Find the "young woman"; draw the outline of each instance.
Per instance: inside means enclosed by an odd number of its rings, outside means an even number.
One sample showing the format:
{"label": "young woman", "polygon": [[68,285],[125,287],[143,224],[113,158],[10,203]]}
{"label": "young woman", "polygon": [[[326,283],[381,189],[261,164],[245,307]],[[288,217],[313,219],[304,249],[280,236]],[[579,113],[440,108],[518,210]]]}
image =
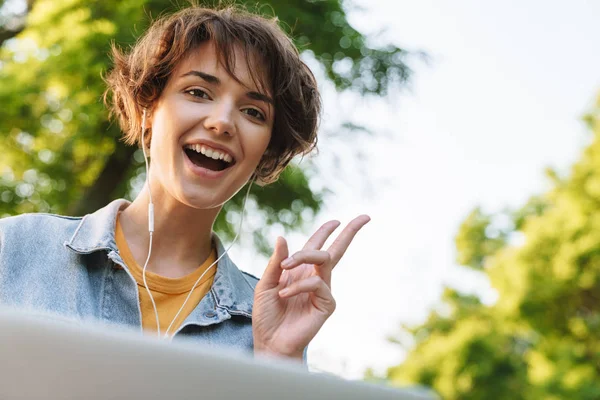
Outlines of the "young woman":
{"label": "young woman", "polygon": [[229,258],[218,237],[212,232],[213,224],[224,203],[250,182],[272,183],[295,155],[308,153],[315,146],[320,104],[316,81],[291,42],[274,21],[230,8],[219,10],[192,7],[155,22],[128,54],[114,49],[114,68],[107,76],[107,98],[113,114],[119,119],[127,143],[141,145],[151,161],[145,186],[134,201],[118,200],[83,218],[38,214],[23,215],[0,220],[0,303],[50,312],[78,319],[93,319],[138,327],[163,337],[192,337],[206,344],[246,348],[265,355],[302,359],[304,350],[336,307],[330,289],[332,271],[361,227],[370,219],[360,215],[349,224],[326,251],[322,246],[340,223],[332,220],[316,231],[303,248],[290,256],[284,238],[276,240],[274,251],[261,280],[239,270]]}

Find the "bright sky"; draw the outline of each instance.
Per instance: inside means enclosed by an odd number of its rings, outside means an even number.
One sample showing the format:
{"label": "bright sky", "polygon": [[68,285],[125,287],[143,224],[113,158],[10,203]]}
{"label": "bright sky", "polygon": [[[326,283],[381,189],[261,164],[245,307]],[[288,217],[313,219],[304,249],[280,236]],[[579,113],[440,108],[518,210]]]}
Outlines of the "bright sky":
{"label": "bright sky", "polygon": [[[506,206],[519,207],[532,195],[548,187],[542,170],[549,165],[565,172],[591,137],[579,119],[590,107],[600,86],[600,57],[597,40],[600,35],[600,3],[593,1],[471,1],[448,2],[441,0],[355,0],[365,9],[350,11],[350,22],[364,33],[376,33],[385,28],[379,39],[411,50],[425,50],[432,58],[430,65],[414,62],[415,73],[411,90],[382,101],[364,101],[351,96],[338,96],[325,87],[325,121],[318,159],[324,173],[318,183],[334,190],[312,228],[333,217],[346,222],[359,213],[368,213],[373,220],[361,231],[334,273],[333,290],[339,307],[308,349],[312,369],[332,372],[350,378],[361,378],[368,366],[379,372],[402,361],[402,350],[385,339],[396,332],[400,323],[422,321],[439,299],[444,283],[481,294],[490,302],[495,296],[485,279],[456,267],[453,239],[461,221],[475,206],[482,205],[486,211],[499,211]],[[368,125],[376,134],[349,141],[367,157],[361,165],[348,155],[348,147],[328,136],[338,121],[348,115],[356,122]],[[242,262],[249,254],[240,251],[232,257],[247,269],[260,276],[265,260],[255,260],[251,267]],[[307,237],[298,234],[289,238],[292,251],[299,249]],[[331,170],[333,153],[342,157],[342,171]]]}

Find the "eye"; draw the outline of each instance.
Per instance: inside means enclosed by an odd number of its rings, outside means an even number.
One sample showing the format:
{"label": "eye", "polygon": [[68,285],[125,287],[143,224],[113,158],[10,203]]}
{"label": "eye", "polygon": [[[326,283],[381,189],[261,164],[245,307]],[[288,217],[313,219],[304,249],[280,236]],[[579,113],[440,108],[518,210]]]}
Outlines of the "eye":
{"label": "eye", "polygon": [[264,121],[267,119],[266,118],[262,112],[254,108],[247,108],[241,111],[249,115],[254,118],[256,118],[262,121]]}
{"label": "eye", "polygon": [[211,100],[210,96],[203,90],[202,89],[194,88],[192,89],[186,90],[185,93],[189,94],[194,97],[199,98]]}

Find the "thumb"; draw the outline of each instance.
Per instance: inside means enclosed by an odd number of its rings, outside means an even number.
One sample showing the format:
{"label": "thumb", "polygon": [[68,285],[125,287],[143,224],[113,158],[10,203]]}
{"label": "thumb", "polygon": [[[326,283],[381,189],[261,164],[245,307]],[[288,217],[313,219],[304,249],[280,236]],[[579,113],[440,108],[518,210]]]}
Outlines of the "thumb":
{"label": "thumb", "polygon": [[282,237],[279,237],[276,239],[274,251],[272,255],[262,276],[261,281],[269,288],[275,287],[279,284],[279,280],[282,273],[282,269],[280,265],[282,261],[288,257],[288,248],[286,240]]}

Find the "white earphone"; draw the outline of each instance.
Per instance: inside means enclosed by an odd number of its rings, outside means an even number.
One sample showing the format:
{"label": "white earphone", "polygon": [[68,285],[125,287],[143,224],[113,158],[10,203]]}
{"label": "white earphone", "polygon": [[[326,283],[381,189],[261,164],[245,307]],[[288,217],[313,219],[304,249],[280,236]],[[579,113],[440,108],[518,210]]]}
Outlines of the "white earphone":
{"label": "white earphone", "polygon": [[[146,185],[149,193],[148,216],[149,246],[147,258],[143,268],[142,275],[145,288],[151,300],[156,320],[157,332],[157,337],[161,338],[159,317],[155,301],[146,281],[146,270],[151,256],[152,244],[154,229],[154,206],[150,187],[148,157],[146,153],[145,133],[146,129],[147,110],[144,107],[142,119],[142,148],[145,162],[146,174]],[[167,328],[163,337],[164,339],[168,339],[169,332],[190,298],[195,288],[209,270],[226,254],[236,241],[240,233],[245,212],[245,205],[251,189],[254,179],[250,179],[247,191],[243,201],[240,223],[235,237],[229,246],[200,276],[194,284],[187,296],[184,302],[176,314]]]}

